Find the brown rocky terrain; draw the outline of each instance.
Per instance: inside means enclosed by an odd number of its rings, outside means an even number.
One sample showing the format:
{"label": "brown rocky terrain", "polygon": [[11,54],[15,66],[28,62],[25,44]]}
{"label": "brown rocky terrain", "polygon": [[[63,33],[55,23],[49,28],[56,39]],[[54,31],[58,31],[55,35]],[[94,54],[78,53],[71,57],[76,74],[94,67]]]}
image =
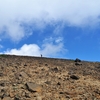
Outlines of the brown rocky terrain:
{"label": "brown rocky terrain", "polygon": [[100,100],[100,63],[98,62],[88,62],[84,61],[80,62],[75,62],[74,60],[62,59],[47,58],[39,57],[32,57],[20,56],[0,55],[0,100]]}

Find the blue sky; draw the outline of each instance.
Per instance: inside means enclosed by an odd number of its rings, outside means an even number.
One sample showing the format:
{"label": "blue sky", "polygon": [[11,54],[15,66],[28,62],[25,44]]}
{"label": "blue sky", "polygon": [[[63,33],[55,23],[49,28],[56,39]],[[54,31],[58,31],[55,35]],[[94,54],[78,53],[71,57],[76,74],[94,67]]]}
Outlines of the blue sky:
{"label": "blue sky", "polygon": [[83,60],[94,61],[100,61],[100,1],[98,0],[68,0],[54,0],[56,1],[50,0],[1,0],[0,3],[0,53],[7,54],[21,55],[36,56],[40,56],[41,53],[44,57],[62,58],[71,59],[79,58]]}

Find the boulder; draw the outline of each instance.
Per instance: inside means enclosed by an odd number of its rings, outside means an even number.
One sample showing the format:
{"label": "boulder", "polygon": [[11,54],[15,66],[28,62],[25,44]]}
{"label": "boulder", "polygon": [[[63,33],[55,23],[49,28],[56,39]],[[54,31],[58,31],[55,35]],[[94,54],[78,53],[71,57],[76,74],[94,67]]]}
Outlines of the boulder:
{"label": "boulder", "polygon": [[77,58],[76,57],[75,62],[81,62],[81,60]]}
{"label": "boulder", "polygon": [[32,92],[41,92],[42,87],[41,86],[41,85],[31,82],[27,82],[26,85],[28,90]]}

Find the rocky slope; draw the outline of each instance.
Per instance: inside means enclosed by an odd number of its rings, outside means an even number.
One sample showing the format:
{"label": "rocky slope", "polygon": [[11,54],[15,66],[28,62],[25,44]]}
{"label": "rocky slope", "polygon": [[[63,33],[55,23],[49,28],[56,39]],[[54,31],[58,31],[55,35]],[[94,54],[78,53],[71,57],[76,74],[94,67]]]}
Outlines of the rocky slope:
{"label": "rocky slope", "polygon": [[86,62],[84,61],[80,62],[76,62],[73,60],[55,59],[39,57],[30,57],[20,56],[0,55],[0,100],[100,100],[100,63],[98,62]]}

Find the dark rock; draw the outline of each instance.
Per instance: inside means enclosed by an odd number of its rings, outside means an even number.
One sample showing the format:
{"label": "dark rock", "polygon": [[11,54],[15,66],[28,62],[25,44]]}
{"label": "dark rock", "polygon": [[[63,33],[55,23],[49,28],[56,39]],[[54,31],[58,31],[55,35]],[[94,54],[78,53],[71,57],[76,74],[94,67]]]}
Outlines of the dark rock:
{"label": "dark rock", "polygon": [[79,78],[79,76],[73,75],[71,75],[70,78],[76,80],[80,79]]}
{"label": "dark rock", "polygon": [[16,96],[14,99],[15,100],[20,100],[20,98]]}
{"label": "dark rock", "polygon": [[4,68],[5,67],[1,66],[1,69],[4,70]]}
{"label": "dark rock", "polygon": [[6,90],[5,89],[1,89],[1,92],[5,92]]}
{"label": "dark rock", "polygon": [[0,77],[3,77],[4,76],[3,72],[0,72]]}
{"label": "dark rock", "polygon": [[75,62],[81,62],[81,60],[77,58],[76,57]]}
{"label": "dark rock", "polygon": [[82,65],[82,63],[78,62],[76,62],[75,65],[77,66],[78,65]]}
{"label": "dark rock", "polygon": [[24,64],[24,66],[27,66],[27,64]]}
{"label": "dark rock", "polygon": [[27,98],[31,98],[30,94],[25,92],[25,97]]}
{"label": "dark rock", "polygon": [[100,95],[100,90],[98,89],[97,89],[94,91],[95,93]]}
{"label": "dark rock", "polygon": [[57,67],[56,67],[51,70],[57,73],[59,71]]}
{"label": "dark rock", "polygon": [[45,64],[45,66],[48,66],[48,64]]}
{"label": "dark rock", "polygon": [[60,81],[59,83],[58,81],[57,85],[61,85]]}
{"label": "dark rock", "polygon": [[5,93],[0,93],[0,96],[3,100],[3,98],[7,97],[7,94]]}
{"label": "dark rock", "polygon": [[49,85],[51,84],[51,81],[46,81],[45,83]]}
{"label": "dark rock", "polygon": [[5,85],[5,83],[4,82],[0,82],[0,86],[4,87]]}
{"label": "dark rock", "polygon": [[59,92],[59,94],[64,94],[64,92]]}
{"label": "dark rock", "polygon": [[15,66],[16,69],[18,69],[18,66]]}

